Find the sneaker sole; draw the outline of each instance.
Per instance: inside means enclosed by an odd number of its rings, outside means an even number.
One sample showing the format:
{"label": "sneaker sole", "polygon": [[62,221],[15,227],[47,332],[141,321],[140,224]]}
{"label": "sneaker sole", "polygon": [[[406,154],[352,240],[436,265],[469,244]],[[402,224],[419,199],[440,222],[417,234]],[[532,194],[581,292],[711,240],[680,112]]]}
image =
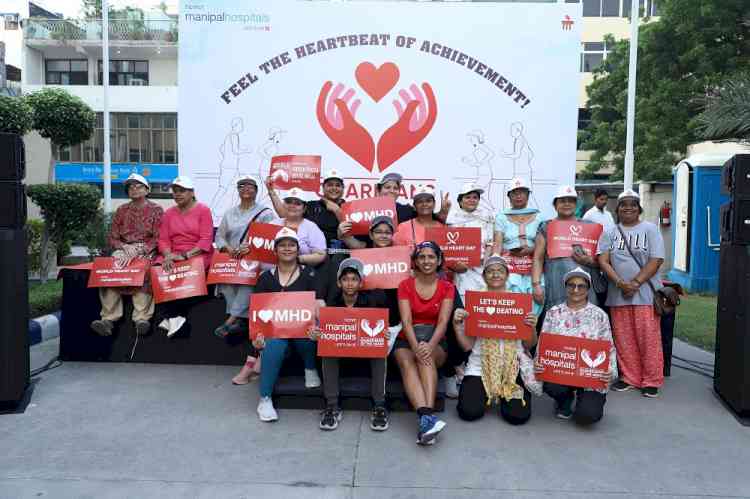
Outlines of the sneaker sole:
{"label": "sneaker sole", "polygon": [[556,412],[556,416],[558,419],[565,420],[569,420],[572,418],[572,414],[568,415],[557,413]]}
{"label": "sneaker sole", "polygon": [[91,324],[91,329],[97,334],[104,337],[107,337],[112,335],[112,331],[107,329],[102,323]]}
{"label": "sneaker sole", "polygon": [[629,391],[634,389],[635,388],[631,385],[626,386],[628,387],[618,388],[612,387],[612,390],[618,392],[624,392]]}
{"label": "sneaker sole", "polygon": [[659,398],[659,393],[652,394],[646,393],[642,393],[642,397],[643,396],[647,398]]}
{"label": "sneaker sole", "polygon": [[278,417],[274,418],[266,418],[259,416],[260,421],[265,422],[274,422],[278,421]]}
{"label": "sneaker sole", "polygon": [[383,426],[376,426],[371,423],[370,425],[370,429],[374,431],[386,431],[389,427],[388,423]]}

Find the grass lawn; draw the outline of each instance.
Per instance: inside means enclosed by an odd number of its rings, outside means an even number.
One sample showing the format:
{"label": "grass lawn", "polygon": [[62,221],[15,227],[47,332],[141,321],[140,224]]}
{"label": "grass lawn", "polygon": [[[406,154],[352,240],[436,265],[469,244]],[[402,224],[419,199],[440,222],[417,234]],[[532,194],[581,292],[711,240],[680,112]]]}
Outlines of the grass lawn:
{"label": "grass lawn", "polygon": [[715,335],[717,300],[716,296],[694,294],[681,297],[681,305],[678,307],[674,336],[691,344],[712,352],[715,348]]}
{"label": "grass lawn", "polygon": [[34,318],[57,311],[61,308],[63,280],[51,280],[46,283],[34,282],[29,282],[29,296],[30,318]]}

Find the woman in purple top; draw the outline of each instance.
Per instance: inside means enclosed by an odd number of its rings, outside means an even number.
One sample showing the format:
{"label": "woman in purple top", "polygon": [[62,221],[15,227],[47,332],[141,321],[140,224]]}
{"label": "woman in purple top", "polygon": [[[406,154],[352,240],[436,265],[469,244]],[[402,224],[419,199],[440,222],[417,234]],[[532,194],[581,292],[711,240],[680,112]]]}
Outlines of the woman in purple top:
{"label": "woman in purple top", "polygon": [[302,190],[295,188],[288,191],[283,199],[286,207],[286,217],[274,219],[271,223],[287,227],[295,231],[299,240],[299,255],[298,259],[299,263],[310,266],[317,266],[325,260],[327,255],[326,250],[327,246],[324,234],[315,223],[304,218],[305,203]]}

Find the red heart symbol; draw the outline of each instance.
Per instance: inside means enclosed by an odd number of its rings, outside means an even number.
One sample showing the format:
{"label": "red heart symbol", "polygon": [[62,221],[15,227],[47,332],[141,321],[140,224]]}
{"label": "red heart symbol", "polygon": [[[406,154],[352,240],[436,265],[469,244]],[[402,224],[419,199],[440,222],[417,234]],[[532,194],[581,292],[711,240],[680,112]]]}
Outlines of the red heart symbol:
{"label": "red heart symbol", "polygon": [[398,82],[400,75],[399,69],[394,63],[390,62],[384,63],[378,69],[371,62],[363,62],[358,65],[355,71],[355,78],[360,86],[375,102],[379,102]]}

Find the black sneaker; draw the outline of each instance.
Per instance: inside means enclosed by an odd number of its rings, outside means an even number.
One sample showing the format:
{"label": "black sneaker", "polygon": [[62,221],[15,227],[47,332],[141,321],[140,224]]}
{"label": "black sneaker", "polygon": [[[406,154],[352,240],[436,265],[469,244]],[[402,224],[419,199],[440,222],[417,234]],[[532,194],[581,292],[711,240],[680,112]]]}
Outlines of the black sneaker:
{"label": "black sneaker", "polygon": [[374,405],[371,412],[370,423],[370,428],[375,431],[384,431],[388,429],[389,425],[389,417],[387,409],[382,405]]}
{"label": "black sneaker", "polygon": [[333,406],[328,406],[321,414],[321,419],[319,427],[323,430],[330,431],[335,430],[338,426],[339,421],[342,419],[342,413],[341,409]]}
{"label": "black sneaker", "polygon": [[144,320],[139,320],[134,322],[136,335],[143,336],[147,335],[150,331],[151,326],[149,322]]}
{"label": "black sneaker", "polygon": [[621,380],[618,380],[617,382],[612,385],[612,389],[619,392],[622,392],[630,390],[634,388],[633,386]]}
{"label": "black sneaker", "polygon": [[114,325],[112,321],[104,319],[93,321],[90,325],[91,329],[99,335],[106,337],[112,335],[113,325]]}
{"label": "black sneaker", "polygon": [[567,420],[571,419],[573,412],[572,408],[574,400],[574,396],[570,396],[561,404],[556,402],[556,417],[562,419]]}
{"label": "black sneaker", "polygon": [[644,397],[653,398],[658,398],[659,396],[659,389],[656,387],[645,387],[641,389],[641,392]]}

